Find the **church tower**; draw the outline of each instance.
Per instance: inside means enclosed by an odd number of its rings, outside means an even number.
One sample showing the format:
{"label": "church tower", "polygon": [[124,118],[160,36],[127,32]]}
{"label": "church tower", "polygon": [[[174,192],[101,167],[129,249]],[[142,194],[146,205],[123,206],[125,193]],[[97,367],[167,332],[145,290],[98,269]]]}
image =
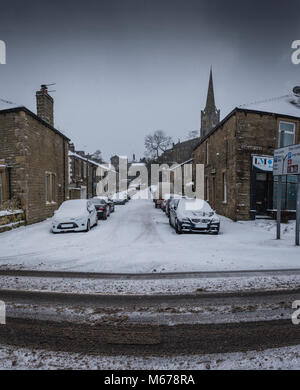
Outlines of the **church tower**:
{"label": "church tower", "polygon": [[200,134],[201,138],[205,136],[219,123],[220,119],[220,110],[217,109],[215,105],[214,91],[213,82],[212,69],[211,67],[210,74],[208,90],[206,105],[205,109],[201,112],[201,127]]}

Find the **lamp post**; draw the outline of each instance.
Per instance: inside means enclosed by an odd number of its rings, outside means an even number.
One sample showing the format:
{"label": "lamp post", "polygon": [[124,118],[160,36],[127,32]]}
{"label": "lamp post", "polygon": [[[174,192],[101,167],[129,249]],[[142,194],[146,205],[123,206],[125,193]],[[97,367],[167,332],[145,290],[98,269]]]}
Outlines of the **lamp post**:
{"label": "lamp post", "polygon": [[284,169],[284,165],[285,161],[288,156],[288,154],[287,153],[283,159],[282,168],[282,174],[278,176],[278,183],[277,202],[277,239],[279,240],[281,237],[281,207],[282,189],[282,178]]}

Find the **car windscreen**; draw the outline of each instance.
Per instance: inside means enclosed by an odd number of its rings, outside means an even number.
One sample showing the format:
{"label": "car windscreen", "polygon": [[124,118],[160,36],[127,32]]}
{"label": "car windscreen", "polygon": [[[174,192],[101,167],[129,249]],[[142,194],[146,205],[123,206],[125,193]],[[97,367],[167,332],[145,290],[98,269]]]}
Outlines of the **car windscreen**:
{"label": "car windscreen", "polygon": [[86,209],[87,205],[86,201],[80,200],[71,200],[63,203],[62,204],[59,209],[59,211],[80,210],[82,210]]}

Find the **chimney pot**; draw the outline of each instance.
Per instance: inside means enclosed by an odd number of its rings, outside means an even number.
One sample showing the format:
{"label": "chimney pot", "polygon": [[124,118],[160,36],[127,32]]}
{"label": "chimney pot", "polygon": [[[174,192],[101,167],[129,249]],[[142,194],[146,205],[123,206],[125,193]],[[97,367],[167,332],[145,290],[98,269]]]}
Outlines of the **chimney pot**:
{"label": "chimney pot", "polygon": [[48,94],[48,90],[47,85],[43,84],[42,84],[40,90],[36,92],[37,111],[37,115],[46,122],[52,126],[54,126],[54,111],[53,107],[54,105],[54,101],[52,97]]}

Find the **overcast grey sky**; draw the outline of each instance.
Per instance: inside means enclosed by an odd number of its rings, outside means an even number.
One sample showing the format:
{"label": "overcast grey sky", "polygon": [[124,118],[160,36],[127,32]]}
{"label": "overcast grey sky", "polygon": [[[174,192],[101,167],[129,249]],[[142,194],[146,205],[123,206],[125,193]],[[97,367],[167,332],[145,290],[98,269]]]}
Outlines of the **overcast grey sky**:
{"label": "overcast grey sky", "polygon": [[77,149],[84,149],[89,152],[101,149],[106,160],[113,154],[143,155],[145,134],[160,128],[175,139],[184,139],[189,131],[200,128],[200,111],[205,105],[210,65],[213,64],[216,101],[223,117],[236,106],[256,100],[283,95],[288,92],[294,84],[300,83],[300,67],[291,63],[291,42],[300,38],[300,1],[273,1],[161,0],[132,0],[38,1],[32,0],[6,1],[0,0],[0,39],[7,43],[7,65],[0,65],[0,97],[26,106],[35,112],[35,92],[42,83],[56,82],[56,92],[52,94],[55,100],[55,125],[73,140]]}

